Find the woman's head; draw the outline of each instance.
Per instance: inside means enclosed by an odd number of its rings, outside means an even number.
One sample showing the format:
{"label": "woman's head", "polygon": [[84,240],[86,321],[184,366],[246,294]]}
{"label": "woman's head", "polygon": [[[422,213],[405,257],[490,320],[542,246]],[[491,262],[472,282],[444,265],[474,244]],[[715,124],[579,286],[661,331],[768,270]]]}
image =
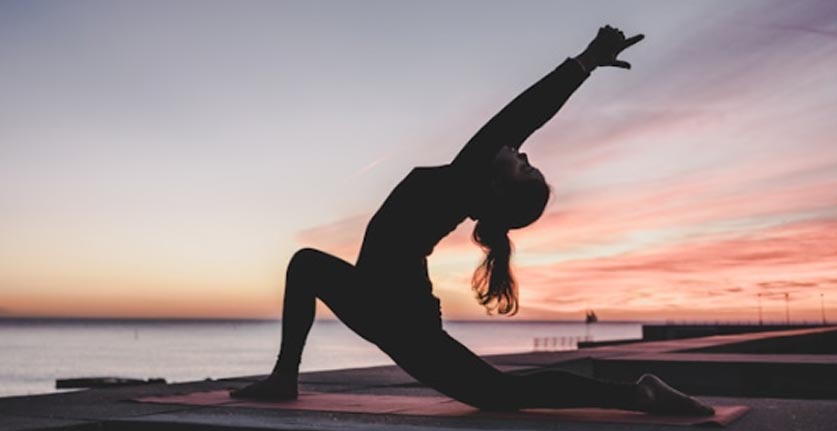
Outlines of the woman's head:
{"label": "woman's head", "polygon": [[495,182],[503,184],[507,183],[531,181],[537,180],[541,181],[545,181],[544,177],[540,170],[531,165],[528,160],[528,156],[524,153],[520,153],[516,148],[508,146],[504,146],[498,152],[493,161],[492,168],[492,178]]}
{"label": "woman's head", "polygon": [[484,220],[489,221],[496,225],[502,225],[510,229],[516,229],[530,225],[542,215],[548,201],[550,192],[549,186],[540,170],[529,164],[529,159],[525,153],[519,153],[514,147],[503,147],[497,154],[489,171],[489,180],[485,187],[475,195],[471,212],[471,218],[475,220]]}
{"label": "woman's head", "polygon": [[508,230],[525,227],[537,220],[542,214],[549,198],[550,190],[541,172],[530,165],[526,155],[511,147],[504,147],[497,155],[492,166],[488,189],[482,196],[482,202],[478,205],[479,209],[475,216],[477,223],[473,232],[473,240],[481,246],[486,253],[486,257],[473,275],[472,286],[476,292],[479,302],[489,310],[495,309],[502,314],[514,314],[517,310],[517,295],[516,284],[511,272],[510,261],[513,247],[508,237]]}
{"label": "woman's head", "polygon": [[500,150],[494,160],[490,170],[488,185],[479,196],[476,210],[473,219],[490,221],[494,225],[502,225],[510,229],[521,228],[527,226],[538,219],[542,214],[548,200],[550,191],[542,173],[530,164],[525,153],[519,153],[515,148],[506,146]]}

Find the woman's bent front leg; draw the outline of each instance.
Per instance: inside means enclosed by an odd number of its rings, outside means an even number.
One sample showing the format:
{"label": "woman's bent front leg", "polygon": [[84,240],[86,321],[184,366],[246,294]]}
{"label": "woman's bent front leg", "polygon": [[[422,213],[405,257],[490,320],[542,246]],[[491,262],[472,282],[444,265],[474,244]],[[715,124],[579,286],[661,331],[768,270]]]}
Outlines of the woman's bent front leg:
{"label": "woman's bent front leg", "polygon": [[283,301],[282,328],[282,336],[280,352],[273,370],[268,378],[231,393],[232,397],[266,399],[291,399],[297,397],[297,382],[303,349],[315,317],[316,299],[320,298],[344,323],[359,334],[364,335],[361,307],[364,302],[361,298],[356,298],[359,293],[357,271],[351,264],[331,255],[315,249],[305,248],[295,253],[290,262],[286,274],[285,293]]}

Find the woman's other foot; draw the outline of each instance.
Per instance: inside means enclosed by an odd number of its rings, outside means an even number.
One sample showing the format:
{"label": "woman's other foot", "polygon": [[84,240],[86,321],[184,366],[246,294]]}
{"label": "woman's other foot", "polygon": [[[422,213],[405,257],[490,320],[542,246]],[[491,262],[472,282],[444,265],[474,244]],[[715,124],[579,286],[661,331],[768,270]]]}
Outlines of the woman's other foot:
{"label": "woman's other foot", "polygon": [[298,388],[296,378],[284,378],[276,374],[272,374],[265,379],[251,384],[240,389],[229,391],[232,398],[272,401],[290,400],[297,399],[298,395]]}
{"label": "woman's other foot", "polygon": [[714,409],[696,399],[676,390],[665,383],[653,374],[643,374],[637,382],[639,389],[639,398],[637,402],[638,409],[652,414],[661,415],[681,415],[708,416],[714,414]]}

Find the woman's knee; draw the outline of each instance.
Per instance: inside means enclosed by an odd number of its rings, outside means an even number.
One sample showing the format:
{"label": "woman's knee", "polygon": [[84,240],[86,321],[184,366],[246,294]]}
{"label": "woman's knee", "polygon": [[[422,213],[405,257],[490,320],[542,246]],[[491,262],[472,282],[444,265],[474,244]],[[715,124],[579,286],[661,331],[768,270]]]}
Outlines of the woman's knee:
{"label": "woman's knee", "polygon": [[323,254],[326,254],[321,251],[314,248],[307,247],[299,249],[295,252],[290,261],[289,266],[290,267],[301,265],[305,266],[316,260],[320,259]]}
{"label": "woman's knee", "polygon": [[423,340],[415,343],[389,339],[390,344],[378,344],[402,368],[419,381],[456,400],[481,410],[492,411],[506,411],[520,409],[515,399],[518,395],[514,376],[499,371],[484,362],[458,343],[453,340],[445,332],[440,331],[438,336],[416,336],[407,338]]}
{"label": "woman's knee", "polygon": [[461,401],[478,409],[486,411],[512,411],[520,409],[520,399],[521,394],[514,390],[513,386],[508,384],[504,378],[488,381],[484,381],[474,385],[474,390],[467,391],[461,395]]}
{"label": "woman's knee", "polygon": [[317,262],[321,260],[322,252],[313,248],[302,248],[294,253],[288,265],[286,275],[289,280],[298,278],[300,275],[312,273],[312,269],[317,267]]}
{"label": "woman's knee", "polygon": [[[298,283],[300,282],[308,284],[312,283],[317,285],[324,284],[330,284],[338,282],[344,284],[349,283],[353,283],[354,267],[350,264],[332,255],[313,248],[303,248],[294,253],[288,265],[286,276],[287,283]],[[323,286],[316,286],[319,288],[326,288]]]}

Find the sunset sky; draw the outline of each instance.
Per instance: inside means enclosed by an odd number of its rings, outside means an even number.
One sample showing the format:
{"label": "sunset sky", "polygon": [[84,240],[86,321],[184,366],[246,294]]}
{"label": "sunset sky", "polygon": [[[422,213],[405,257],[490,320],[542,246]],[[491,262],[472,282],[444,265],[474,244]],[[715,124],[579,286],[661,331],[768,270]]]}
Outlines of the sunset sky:
{"label": "sunset sky", "polygon": [[[633,69],[597,69],[556,117],[522,147],[546,175],[555,192],[542,220],[511,235],[517,249],[513,263],[520,286],[521,312],[514,319],[582,319],[586,308],[594,308],[602,319],[757,320],[760,295],[765,320],[784,321],[786,292],[792,320],[821,320],[821,301],[832,322],[837,316],[837,1],[712,1],[678,2],[664,1],[423,2],[5,1],[0,4],[0,316],[167,317],[280,317],[285,268],[294,250],[314,246],[354,263],[367,220],[411,167],[447,164],[471,136],[506,103],[569,56],[579,54],[604,23],[647,38],[622,54]],[[482,253],[469,239],[473,223],[465,222],[439,245],[430,259],[431,278],[447,319],[488,318],[470,291],[469,279]]]}

